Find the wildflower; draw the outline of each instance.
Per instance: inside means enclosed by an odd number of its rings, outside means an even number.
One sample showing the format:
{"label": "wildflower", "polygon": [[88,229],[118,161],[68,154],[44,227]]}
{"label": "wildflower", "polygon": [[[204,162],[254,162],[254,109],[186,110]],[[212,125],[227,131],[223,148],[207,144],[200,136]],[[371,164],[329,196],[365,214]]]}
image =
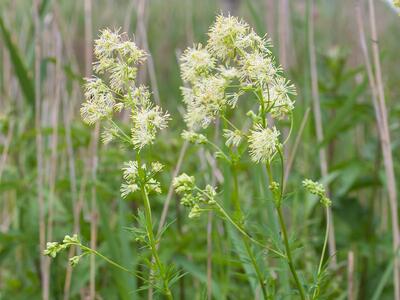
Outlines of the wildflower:
{"label": "wildflower", "polygon": [[43,252],[43,254],[49,256],[53,258],[55,258],[59,251],[60,251],[63,249],[63,245],[58,243],[59,242],[47,242],[46,247],[46,248]]}
{"label": "wildflower", "polygon": [[69,259],[69,264],[72,266],[70,267],[75,267],[79,262],[81,257],[83,256],[79,255],[78,256],[74,256]]}
{"label": "wildflower", "polygon": [[122,168],[123,172],[123,178],[126,180],[132,180],[132,181],[136,180],[136,179],[138,175],[138,163],[135,161],[131,161],[124,163],[124,167]]}
{"label": "wildflower", "polygon": [[121,197],[124,199],[129,195],[139,190],[139,186],[135,183],[127,184],[128,183],[123,183],[122,185],[121,183],[120,194],[121,192]]}
{"label": "wildflower", "polygon": [[80,111],[84,122],[90,125],[93,124],[99,120],[108,117],[112,114],[115,103],[114,97],[108,87],[104,84],[102,80],[97,78],[86,79],[85,90],[85,96],[87,100],[82,106]]}
{"label": "wildflower", "polygon": [[234,57],[238,43],[248,31],[249,27],[243,20],[240,20],[236,17],[230,16],[226,17],[222,15],[218,15],[216,21],[210,29],[208,34],[209,38],[207,48],[212,54],[221,59],[232,58]]}
{"label": "wildflower", "polygon": [[99,59],[108,58],[113,56],[113,52],[117,49],[121,41],[121,37],[119,33],[119,30],[115,31],[114,32],[108,29],[105,29],[100,32],[100,34],[99,38],[95,40],[94,52],[96,57]]}
{"label": "wildflower", "polygon": [[316,195],[320,198],[320,202],[325,206],[327,207],[331,205],[331,200],[326,196],[326,192],[325,189],[321,183],[315,182],[309,179],[306,179],[302,182],[305,189],[312,194]]}
{"label": "wildflower", "polygon": [[77,234],[74,234],[72,237],[68,235],[65,236],[63,240],[63,243],[66,244],[71,244],[69,243],[76,244],[80,244],[80,242],[78,238]]}
{"label": "wildflower", "polygon": [[116,128],[112,127],[105,127],[103,130],[102,134],[101,132],[101,141],[104,143],[102,144],[106,144],[110,143],[117,134],[117,132]]}
{"label": "wildflower", "polygon": [[145,146],[153,143],[156,136],[157,130],[161,130],[167,127],[167,123],[169,119],[169,114],[162,112],[159,106],[155,106],[151,108],[147,107],[141,107],[138,111],[134,111],[131,117],[133,123],[133,127],[131,131],[132,143],[136,149],[140,150]]}
{"label": "wildflower", "polygon": [[200,44],[191,48],[186,49],[181,58],[181,71],[182,79],[186,81],[193,82],[202,76],[208,75],[210,71],[214,68],[215,60],[207,50]]}
{"label": "wildflower", "polygon": [[151,94],[147,86],[141,85],[138,87],[133,87],[132,91],[132,95],[131,95],[134,107],[138,106],[145,107],[151,106],[151,99],[150,101]]}
{"label": "wildflower", "polygon": [[239,77],[240,73],[238,69],[234,67],[231,67],[221,66],[217,68],[221,76],[227,79],[231,80],[237,77]]}
{"label": "wildflower", "polygon": [[196,218],[200,216],[201,215],[201,211],[202,211],[199,205],[197,204],[195,204],[191,209],[188,216],[190,218]]}
{"label": "wildflower", "polygon": [[208,204],[214,204],[215,202],[215,197],[217,194],[215,188],[210,185],[206,185],[205,190],[204,188],[204,193],[206,197],[203,197],[203,201]]}
{"label": "wildflower", "polygon": [[240,143],[242,139],[242,135],[241,131],[237,130],[232,131],[232,130],[225,129],[223,132],[224,132],[223,136],[226,138],[226,142],[225,143],[227,147],[237,147]]}
{"label": "wildflower", "polygon": [[245,82],[255,83],[259,85],[266,83],[271,83],[277,73],[279,69],[275,67],[272,57],[261,52],[255,51],[256,52],[247,53],[242,57],[239,63],[241,67],[241,80]]}
{"label": "wildflower", "polygon": [[284,78],[279,75],[270,86],[269,84],[269,90],[263,92],[264,99],[267,99],[267,105],[272,105],[271,112],[272,117],[280,119],[291,112],[294,107],[294,102],[290,99],[289,95],[296,95],[296,91],[294,85]]}
{"label": "wildflower", "polygon": [[164,165],[157,161],[156,162],[152,162],[151,165],[151,170],[153,173],[157,173],[161,172],[164,167]]}
{"label": "wildflower", "polygon": [[241,36],[238,40],[236,44],[239,49],[245,50],[249,49],[251,51],[258,51],[263,52],[267,54],[269,54],[272,52],[268,48],[272,47],[271,40],[266,36],[262,37],[255,33],[253,29],[252,29],[245,35]]}
{"label": "wildflower", "polygon": [[185,120],[189,128],[195,128],[200,126],[206,128],[215,118],[218,114],[226,105],[225,90],[227,82],[223,77],[217,76],[210,76],[197,81],[190,95],[187,90],[185,91],[187,104],[187,113],[185,117]]}
{"label": "wildflower", "polygon": [[183,173],[177,177],[176,176],[173,180],[173,186],[178,194],[182,194],[191,192],[193,189],[195,185],[195,178],[192,176],[187,175],[186,173]]}
{"label": "wildflower", "polygon": [[181,135],[183,139],[189,141],[190,143],[197,144],[206,144],[208,140],[204,135],[197,133],[193,131],[188,131],[184,130]]}
{"label": "wildflower", "polygon": [[146,183],[145,185],[147,192],[151,193],[155,193],[159,194],[163,191],[161,191],[161,186],[160,182],[154,179],[155,178],[150,178]]}
{"label": "wildflower", "polygon": [[272,129],[268,128],[263,128],[261,125],[257,124],[255,128],[251,132],[249,138],[249,149],[252,160],[257,163],[262,162],[264,163],[271,160],[271,159],[276,152],[278,146],[280,146],[279,140],[278,138],[280,134],[278,130],[274,126]]}

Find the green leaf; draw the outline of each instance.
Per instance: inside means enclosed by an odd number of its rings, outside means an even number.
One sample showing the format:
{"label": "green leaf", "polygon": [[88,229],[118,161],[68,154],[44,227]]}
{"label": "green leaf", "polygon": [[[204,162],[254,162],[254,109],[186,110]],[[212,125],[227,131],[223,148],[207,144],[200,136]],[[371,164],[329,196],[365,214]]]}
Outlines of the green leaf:
{"label": "green leaf", "polygon": [[35,102],[35,94],[33,80],[30,76],[28,71],[16,45],[12,41],[10,34],[6,26],[2,17],[0,15],[0,31],[2,35],[5,45],[8,50],[12,64],[13,64],[14,70],[17,77],[23,94],[27,102],[33,106]]}

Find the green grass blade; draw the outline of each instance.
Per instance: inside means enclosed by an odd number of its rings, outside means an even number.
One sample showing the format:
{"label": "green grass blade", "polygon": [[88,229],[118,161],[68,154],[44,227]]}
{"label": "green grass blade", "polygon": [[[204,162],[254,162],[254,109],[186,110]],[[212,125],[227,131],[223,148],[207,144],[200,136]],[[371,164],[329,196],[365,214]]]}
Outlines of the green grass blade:
{"label": "green grass blade", "polygon": [[11,36],[8,29],[7,29],[3,19],[0,15],[0,31],[4,41],[5,46],[8,50],[12,64],[14,68],[14,71],[17,77],[23,94],[27,102],[33,107],[35,100],[35,96],[33,80],[30,76],[28,71],[21,56],[17,47],[12,41]]}

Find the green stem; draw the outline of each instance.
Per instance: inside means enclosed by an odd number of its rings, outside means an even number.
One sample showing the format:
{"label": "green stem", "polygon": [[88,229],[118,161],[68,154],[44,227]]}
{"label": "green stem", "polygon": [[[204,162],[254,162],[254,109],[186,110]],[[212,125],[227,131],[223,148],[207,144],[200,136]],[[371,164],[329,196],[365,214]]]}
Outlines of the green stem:
{"label": "green stem", "polygon": [[330,208],[326,207],[326,228],[325,233],[324,242],[322,250],[319,264],[317,274],[317,286],[313,293],[313,295],[312,299],[316,299],[317,295],[318,297],[319,281],[319,277],[321,273],[323,263],[325,255],[327,243],[328,241],[329,232],[330,220],[330,215],[328,209]]}
{"label": "green stem", "polygon": [[115,267],[119,268],[119,269],[124,271],[132,275],[136,276],[136,274],[128,269],[120,265],[107,257],[103,255],[97,251],[85,246],[81,244],[75,243],[68,243],[68,245],[73,245],[78,247],[87,252],[95,255],[101,258],[107,262]]}
{"label": "green stem", "polygon": [[303,287],[300,282],[297,272],[294,266],[292,256],[288,239],[286,226],[283,217],[281,206],[277,206],[276,209],[277,209],[278,217],[282,232],[283,236],[286,253],[288,264],[295,281],[297,287],[300,293],[300,295],[301,299],[305,300],[306,299],[305,294]]}
{"label": "green stem", "polygon": [[[216,202],[214,202],[220,213],[238,230],[241,234],[247,238],[252,242],[257,245],[264,248],[269,251],[270,251],[280,257],[286,259],[286,256],[278,251],[263,244],[250,236],[245,230],[241,228],[241,226],[234,221],[225,210],[218,202],[214,200]],[[196,190],[205,196],[209,198],[209,195],[202,190],[197,187],[195,187]],[[204,211],[212,211],[212,209],[204,209]]]}
{"label": "green stem", "polygon": [[165,274],[165,271],[162,265],[157,251],[155,237],[154,239],[153,226],[151,212],[151,207],[146,188],[143,184],[141,187],[141,191],[144,203],[145,211],[146,222],[147,232],[149,240],[151,252],[154,259],[158,268],[163,281],[164,287],[164,292],[168,299],[173,300],[172,294],[170,290],[168,285],[168,281]]}
{"label": "green stem", "polygon": [[[283,237],[284,245],[288,264],[298,290],[300,294],[301,299],[304,300],[306,299],[305,293],[303,287],[300,282],[297,272],[294,266],[293,260],[288,238],[286,225],[284,220],[282,211],[281,207],[281,203],[283,196],[282,190],[281,190],[280,199],[275,199],[275,206],[278,216],[279,222],[281,229]],[[266,166],[270,184],[272,184],[273,180],[272,171],[269,163],[267,163]],[[282,160],[281,151],[277,151],[280,155]],[[281,189],[282,189],[283,183],[282,181],[281,185]],[[283,166],[283,159],[282,164]]]}
{"label": "green stem", "polygon": [[111,119],[113,118],[109,118],[110,123],[121,132],[122,136],[121,138],[125,141],[130,144],[131,143],[131,139],[116,123]]}
{"label": "green stem", "polygon": [[[257,278],[259,282],[264,298],[264,299],[268,299],[268,294],[265,286],[264,279],[263,275],[260,270],[251,248],[249,244],[248,236],[247,234],[242,236],[242,239],[246,249],[246,251],[256,273]],[[239,195],[239,189],[238,184],[237,171],[234,164],[232,169],[233,173],[233,178],[234,186],[233,195],[232,199],[235,206],[235,210],[238,218],[239,218],[241,222],[243,218],[243,214],[240,206]]]}

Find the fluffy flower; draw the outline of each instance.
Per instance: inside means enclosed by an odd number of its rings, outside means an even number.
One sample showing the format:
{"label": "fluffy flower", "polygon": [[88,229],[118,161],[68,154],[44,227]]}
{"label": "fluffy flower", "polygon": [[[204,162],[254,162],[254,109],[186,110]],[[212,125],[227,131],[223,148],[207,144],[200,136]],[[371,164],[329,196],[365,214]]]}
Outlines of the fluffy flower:
{"label": "fluffy flower", "polygon": [[252,129],[248,139],[249,143],[249,149],[250,155],[253,161],[257,163],[261,162],[264,163],[270,161],[273,156],[276,152],[279,145],[280,147],[279,138],[280,133],[274,126],[272,129],[268,128],[263,128],[261,125],[257,124],[253,130]]}
{"label": "fluffy flower", "polygon": [[290,100],[290,95],[296,95],[296,90],[293,84],[291,84],[289,80],[287,80],[281,76],[279,76],[268,86],[268,90],[263,92],[263,97],[267,102],[267,106],[272,106],[271,110],[270,110],[272,117],[280,119],[287,115],[293,110],[294,106],[294,101]]}
{"label": "fluffy flower", "polygon": [[187,103],[187,113],[185,117],[185,121],[190,129],[195,129],[199,127],[206,128],[215,118],[218,114],[226,105],[225,90],[227,82],[224,78],[217,76],[212,76],[202,79],[194,85],[193,90],[190,92],[184,89]]}
{"label": "fluffy flower", "polygon": [[87,79],[85,86],[85,96],[87,101],[83,103],[80,111],[83,121],[89,125],[93,124],[98,121],[111,115],[113,111],[115,105],[115,101],[113,96],[111,92],[108,87],[104,84],[102,80],[98,78],[93,78],[91,79]]}
{"label": "fluffy flower", "polygon": [[216,21],[210,29],[208,34],[209,38],[207,46],[208,50],[216,57],[220,59],[233,58],[236,52],[237,47],[240,42],[249,30],[249,25],[242,20],[239,20],[237,17],[218,15]]}
{"label": "fluffy flower", "polygon": [[247,53],[243,56],[239,62],[241,69],[241,78],[243,82],[257,83],[261,85],[265,83],[271,83],[275,76],[280,69],[276,68],[272,57],[261,52],[255,51],[256,52]]}
{"label": "fluffy flower", "polygon": [[95,42],[95,48],[94,53],[98,60],[94,65],[94,70],[99,74],[108,73],[110,80],[110,87],[115,91],[119,93],[128,88],[131,83],[134,82],[137,73],[137,69],[136,65],[143,63],[146,57],[146,53],[142,50],[138,48],[134,42],[128,40],[126,41],[123,40],[123,35],[119,33],[119,30],[111,31],[108,29],[104,29],[101,33],[99,37]]}
{"label": "fluffy flower", "polygon": [[123,174],[123,178],[127,181],[135,181],[138,175],[138,165],[137,161],[130,161],[124,163],[124,167],[122,168]]}
{"label": "fluffy flower", "polygon": [[124,199],[129,195],[139,190],[139,186],[135,183],[127,184],[128,183],[123,183],[121,186],[120,190],[121,196]]}
{"label": "fluffy flower", "polygon": [[157,106],[152,107],[143,107],[138,109],[138,111],[133,111],[131,118],[133,123],[133,127],[131,131],[132,143],[136,149],[141,150],[145,146],[153,143],[155,139],[157,131],[166,128],[169,118],[169,114],[164,112]]}
{"label": "fluffy flower", "polygon": [[199,77],[207,75],[214,68],[215,60],[207,50],[200,44],[191,48],[186,49],[181,58],[181,75],[183,80],[191,82],[195,81]]}
{"label": "fluffy flower", "polygon": [[152,162],[151,165],[151,171],[154,173],[158,173],[162,171],[164,167],[165,166],[161,163],[157,161],[156,162]]}
{"label": "fluffy flower", "polygon": [[234,130],[234,131],[226,129],[224,131],[223,137],[224,136],[226,140],[225,144],[229,147],[237,147],[240,143],[242,139],[242,133],[238,130]]}

